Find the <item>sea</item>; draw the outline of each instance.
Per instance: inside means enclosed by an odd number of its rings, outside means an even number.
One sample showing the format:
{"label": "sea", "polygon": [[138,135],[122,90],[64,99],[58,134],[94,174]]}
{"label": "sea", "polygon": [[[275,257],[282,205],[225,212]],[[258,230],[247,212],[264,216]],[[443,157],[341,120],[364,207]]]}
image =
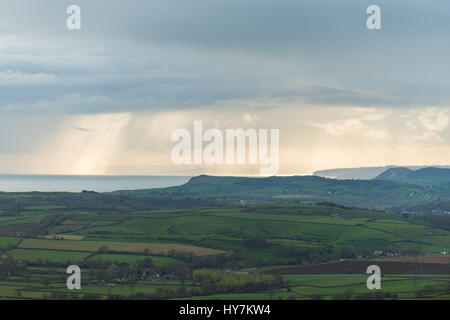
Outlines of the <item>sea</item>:
{"label": "sea", "polygon": [[102,175],[100,176],[86,175],[0,175],[0,191],[7,192],[30,192],[34,191],[41,192],[80,192],[84,190],[88,191],[103,192],[110,192],[120,190],[130,190],[160,188],[183,185],[192,177],[188,176],[114,176]]}

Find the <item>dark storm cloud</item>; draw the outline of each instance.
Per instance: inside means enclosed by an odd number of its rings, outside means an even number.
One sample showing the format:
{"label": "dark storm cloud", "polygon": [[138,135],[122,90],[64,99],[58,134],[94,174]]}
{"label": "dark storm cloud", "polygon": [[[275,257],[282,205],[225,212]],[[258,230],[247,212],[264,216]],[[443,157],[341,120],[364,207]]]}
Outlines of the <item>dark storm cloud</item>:
{"label": "dark storm cloud", "polygon": [[[365,25],[367,7],[373,1],[355,1],[219,0],[85,1],[46,0],[40,1],[6,0],[0,3],[0,110],[31,111],[56,111],[81,113],[144,109],[184,108],[213,105],[218,101],[232,99],[301,99],[312,104],[392,106],[446,105],[450,99],[448,74],[450,70],[449,55],[450,21],[447,17],[450,7],[449,1],[376,1],[382,10],[382,30],[368,31]],[[82,12],[82,31],[68,31],[65,27],[66,7],[73,3],[80,5]]]}

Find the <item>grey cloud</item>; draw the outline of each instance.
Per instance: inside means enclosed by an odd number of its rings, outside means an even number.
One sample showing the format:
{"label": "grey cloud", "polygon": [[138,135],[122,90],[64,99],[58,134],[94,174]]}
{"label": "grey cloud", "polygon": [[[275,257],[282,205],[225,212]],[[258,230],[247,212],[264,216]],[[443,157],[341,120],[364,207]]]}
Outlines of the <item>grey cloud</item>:
{"label": "grey cloud", "polygon": [[[66,7],[74,1],[47,0],[32,2],[21,0],[7,0],[0,3],[0,10],[4,15],[0,24],[0,36],[13,35],[19,43],[0,52],[0,111],[15,110],[81,113],[166,108],[181,108],[211,105],[223,100],[266,98],[299,98],[311,103],[339,105],[372,105],[404,107],[422,105],[444,105],[449,103],[450,44],[445,40],[450,37],[449,1],[439,0],[430,3],[414,0],[389,1],[381,0],[383,31],[368,31],[365,26],[365,10],[372,1],[319,1],[259,0],[237,1],[210,0],[94,1],[80,0],[76,2],[82,9],[82,31],[65,30]],[[18,75],[32,75],[27,79],[37,78],[34,82],[8,82],[4,74],[9,70]],[[39,79],[38,74],[51,75],[50,79]]]}

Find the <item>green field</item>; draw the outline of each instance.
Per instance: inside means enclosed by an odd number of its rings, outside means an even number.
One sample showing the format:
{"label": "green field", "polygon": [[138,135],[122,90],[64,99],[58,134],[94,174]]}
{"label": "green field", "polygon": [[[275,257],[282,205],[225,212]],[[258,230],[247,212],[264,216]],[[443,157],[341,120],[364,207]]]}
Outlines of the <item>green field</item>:
{"label": "green field", "polygon": [[[82,268],[82,289],[76,292],[79,297],[106,299],[110,298],[143,296],[154,299],[354,299],[368,298],[371,293],[366,286],[367,274],[332,274],[304,274],[284,275],[279,277],[264,275],[267,270],[296,265],[316,265],[341,259],[351,260],[398,256],[438,254],[450,248],[450,232],[413,223],[409,220],[388,213],[326,205],[294,204],[279,204],[143,210],[120,204],[108,205],[95,202],[99,196],[92,194],[92,208],[78,209],[77,205],[52,205],[46,196],[41,199],[36,196],[31,199],[18,195],[14,200],[31,202],[23,213],[13,216],[0,216],[0,244],[3,254],[0,270],[0,297],[7,299],[76,298],[65,286],[67,265],[76,264]],[[393,299],[445,299],[448,295],[450,278],[448,274],[420,274],[383,275],[381,298]],[[195,273],[205,269],[208,281],[195,279]]]}
{"label": "green field", "polygon": [[412,224],[392,216],[388,220],[382,212],[379,219],[373,217],[374,213],[357,210],[340,213],[329,208],[317,206],[313,212],[307,205],[296,207],[297,212],[292,212],[290,207],[279,207],[272,213],[266,213],[267,209],[252,208],[246,212],[239,208],[208,208],[174,211],[140,212],[134,217],[119,224],[105,226],[93,227],[72,233],[90,240],[106,239],[116,241],[121,241],[129,237],[153,239],[166,238],[176,241],[181,238],[196,240],[200,239],[208,246],[219,246],[225,250],[241,247],[242,239],[249,237],[259,237],[266,238],[268,243],[275,246],[285,242],[297,246],[324,246],[328,245],[341,246],[350,245],[371,250],[382,250],[391,247],[399,249],[403,248],[403,242],[415,241],[413,246],[437,252],[444,251],[450,247],[450,232],[442,230],[437,231],[426,227]]}
{"label": "green field", "polygon": [[0,237],[0,248],[6,248],[10,246],[14,246],[18,244],[21,239],[22,238],[16,237]]}
{"label": "green field", "polygon": [[74,263],[80,261],[89,256],[89,253],[69,251],[52,250],[30,249],[14,249],[9,252],[15,259],[32,261],[43,260],[47,260],[55,262],[69,263]]}

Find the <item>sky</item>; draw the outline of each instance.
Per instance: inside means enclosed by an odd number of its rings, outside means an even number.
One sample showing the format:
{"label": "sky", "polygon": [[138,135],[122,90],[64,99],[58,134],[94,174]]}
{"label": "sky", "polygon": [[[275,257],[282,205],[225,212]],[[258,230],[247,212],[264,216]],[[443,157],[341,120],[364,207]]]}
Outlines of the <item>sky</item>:
{"label": "sky", "polygon": [[[334,168],[394,165],[450,165],[450,36],[449,1],[319,0],[150,0],[146,1],[90,0],[0,0],[0,174],[47,174],[192,175],[201,173],[223,175],[257,175],[260,167],[252,165],[174,165],[171,160],[171,133],[178,128],[193,129],[194,120],[203,120],[204,127],[222,130],[237,128],[280,129],[280,175],[309,174],[317,170]],[[370,30],[366,27],[367,7],[376,3],[381,9],[381,30]],[[81,30],[67,30],[67,7],[73,3],[81,8]]]}

